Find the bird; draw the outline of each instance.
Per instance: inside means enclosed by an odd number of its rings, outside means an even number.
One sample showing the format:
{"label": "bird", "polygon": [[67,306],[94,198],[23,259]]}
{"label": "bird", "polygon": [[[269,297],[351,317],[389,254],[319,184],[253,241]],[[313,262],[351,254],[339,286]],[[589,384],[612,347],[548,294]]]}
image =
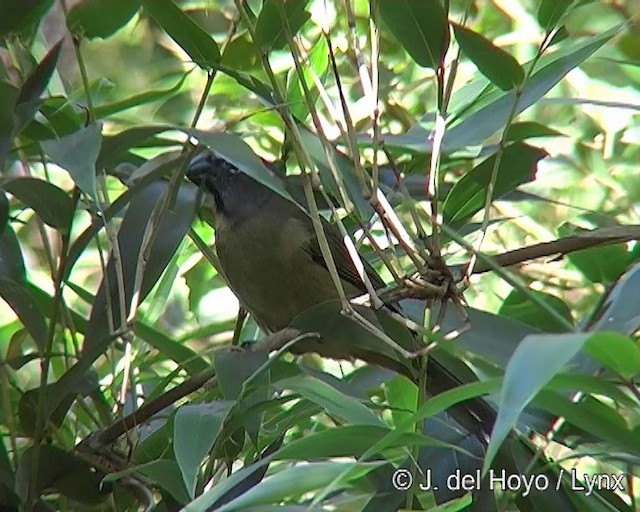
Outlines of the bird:
{"label": "bird", "polygon": [[[311,216],[303,206],[286,193],[286,184],[272,162],[264,161],[258,167],[267,174],[259,180],[246,172],[246,158],[233,159],[208,149],[196,155],[187,166],[186,177],[203,191],[205,214],[201,216],[214,227],[216,252],[220,263],[220,272],[241,303],[265,333],[274,333],[294,325],[310,311],[332,304],[340,311],[339,296],[321,252]],[[432,396],[458,387],[478,377],[467,366],[436,346],[425,358],[405,358],[371,335],[370,343],[362,343],[361,337],[340,336],[342,330],[348,330],[354,322],[337,313],[335,321],[327,322],[324,316],[314,325],[321,337],[304,339],[290,347],[291,353],[315,352],[321,356],[336,359],[360,359],[406,376],[417,385],[424,385],[426,394]],[[465,493],[464,489],[448,488],[448,477],[454,472],[461,474],[478,474],[497,418],[496,410],[483,398],[475,397],[452,405],[446,412],[460,428],[440,418],[428,418],[421,426],[422,433],[442,442],[442,446],[423,446],[419,451],[418,460],[421,467],[433,467],[435,503],[444,503]],[[543,474],[552,481],[559,481],[558,470],[546,465],[544,456],[535,453],[532,444],[517,431],[511,431],[496,453],[491,466],[511,474],[535,461],[535,472]],[[321,217],[321,222],[340,281],[347,296],[355,297],[366,293],[366,288],[349,255],[338,228]],[[365,316],[394,334],[393,340],[410,351],[422,346],[416,336],[403,324],[391,325],[389,312],[403,313],[399,305],[385,304],[384,308]],[[373,510],[401,505],[405,498],[390,482],[395,468],[383,466],[373,483],[377,491],[370,504]],[[495,497],[484,476],[482,485],[473,492],[472,510],[495,508]],[[554,507],[564,510],[576,510],[564,487],[554,495]],[[385,284],[372,266],[363,259],[364,269],[374,288],[382,288]],[[518,498],[530,508],[542,498],[532,495]],[[460,450],[451,450],[450,445],[458,446]]]}
{"label": "bird", "polygon": [[[212,208],[216,251],[224,278],[242,305],[266,333],[273,333],[287,328],[297,316],[319,305],[337,301],[339,296],[321,252],[310,215],[301,205],[260,182],[214,151],[207,150],[195,157],[188,166],[185,176],[204,191],[206,202]],[[310,338],[294,345],[292,353],[315,352],[324,357],[335,359],[358,359],[390,369],[417,381],[420,369],[418,359],[406,360],[388,355],[391,349],[382,342],[379,350],[354,345],[343,339],[334,340],[327,336],[317,340]],[[344,291],[349,298],[367,293],[365,286],[351,259],[338,229],[322,217],[322,224]],[[496,417],[495,410],[482,399],[473,399],[452,407],[450,413],[459,424],[486,443]],[[435,394],[460,386],[463,382],[445,365],[435,350],[427,357],[426,379],[427,393]],[[385,283],[365,259],[365,270],[375,289],[383,288]],[[413,346],[407,348],[415,350],[419,346],[415,337],[409,336]],[[283,181],[277,173],[271,173],[270,179]],[[265,171],[270,172],[271,163],[266,162]]]}

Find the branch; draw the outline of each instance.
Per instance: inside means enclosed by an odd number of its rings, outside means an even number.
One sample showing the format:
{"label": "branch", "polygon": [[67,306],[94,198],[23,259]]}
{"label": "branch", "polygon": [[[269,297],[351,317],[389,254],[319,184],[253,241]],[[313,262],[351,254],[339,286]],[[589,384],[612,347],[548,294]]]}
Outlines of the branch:
{"label": "branch", "polygon": [[483,273],[491,270],[495,267],[507,267],[535,259],[555,255],[565,255],[580,250],[605,245],[635,240],[640,240],[640,225],[629,225],[598,229],[558,239],[553,241],[536,244],[493,256],[484,255],[474,270],[474,274]]}

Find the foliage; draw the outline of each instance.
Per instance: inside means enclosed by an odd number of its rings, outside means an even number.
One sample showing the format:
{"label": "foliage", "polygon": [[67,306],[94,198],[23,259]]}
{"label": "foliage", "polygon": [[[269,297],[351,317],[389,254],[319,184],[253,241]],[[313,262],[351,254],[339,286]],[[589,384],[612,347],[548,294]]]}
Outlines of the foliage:
{"label": "foliage", "polygon": [[[638,510],[640,446],[640,348],[639,183],[640,34],[631,1],[384,1],[237,0],[231,1],[10,0],[0,5],[0,378],[1,386],[0,502],[2,510],[384,510]],[[199,194],[183,177],[197,140],[287,197],[253,153],[287,168],[291,190],[299,190],[311,172],[319,208],[344,225],[366,257],[403,298],[412,295],[393,277],[426,276],[425,262],[445,261],[446,295],[407,302],[403,312],[423,329],[425,343],[434,342],[465,385],[436,395],[389,370],[354,362],[332,362],[308,354],[296,361],[284,348],[273,354],[226,346],[229,342],[263,337],[252,321],[236,325],[237,305],[216,268],[212,228],[198,218]],[[488,447],[453,424],[446,409],[479,396],[496,406],[497,418]],[[331,323],[349,341],[372,342],[329,306],[312,310],[296,321]],[[456,468],[466,467],[475,484],[454,491]],[[512,476],[506,490],[489,488],[501,470]],[[419,481],[439,486],[438,492],[418,488]]]}

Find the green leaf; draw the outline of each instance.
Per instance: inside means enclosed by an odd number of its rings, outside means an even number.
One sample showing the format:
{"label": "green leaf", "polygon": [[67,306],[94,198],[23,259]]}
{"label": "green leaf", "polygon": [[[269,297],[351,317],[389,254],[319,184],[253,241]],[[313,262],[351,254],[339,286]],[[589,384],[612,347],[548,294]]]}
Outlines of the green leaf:
{"label": "green leaf", "polygon": [[640,287],[640,264],[636,264],[623,275],[608,292],[597,310],[593,313],[593,330],[617,330],[626,334],[630,334],[636,331],[640,326],[640,313],[637,306],[637,294]]}
{"label": "green leaf", "polygon": [[[274,454],[274,460],[306,460],[323,459],[335,457],[352,457],[359,458],[375,443],[381,440],[393,430],[383,425],[361,425],[336,426],[293,440],[284,446]],[[400,448],[410,450],[414,445],[439,444],[426,437],[414,432],[405,432],[393,440],[386,448],[390,450]]]}
{"label": "green leaf", "polygon": [[449,45],[449,29],[447,15],[439,0],[396,0],[392,1],[384,0],[378,0],[377,5],[380,16],[393,35],[418,65],[436,70],[443,61]]}
{"label": "green leaf", "polygon": [[82,129],[85,125],[85,111],[80,111],[79,105],[62,96],[47,97],[40,103],[39,112],[43,117],[39,116],[31,121],[21,132],[22,136],[33,141],[39,141],[46,140],[67,135]]}
{"label": "green leaf", "polygon": [[[259,506],[274,503],[278,503],[288,498],[299,498],[310,492],[327,486],[331,484],[336,485],[336,489],[344,488],[352,481],[360,478],[376,468],[382,463],[366,462],[313,462],[311,463],[289,467],[265,479],[235,499],[216,509],[219,512],[248,510],[252,507],[259,507],[255,510],[262,510]],[[184,508],[185,512],[197,511],[202,509],[195,507],[195,502]],[[342,474],[342,478],[337,484],[333,481]]]}
{"label": "green leaf", "polygon": [[[536,334],[542,334],[537,329],[512,319],[472,308],[465,308],[465,313],[473,327],[460,335],[456,340],[456,344],[464,350],[488,360],[499,367],[504,368],[519,344],[527,335]],[[460,327],[460,316],[458,312],[448,308],[442,326],[443,332],[449,332]],[[413,313],[411,317],[415,322],[419,318]]]}
{"label": "green leaf", "polygon": [[[488,184],[490,183],[497,156],[494,154],[479,164],[465,175],[454,185],[445,199],[443,207],[444,221],[455,227],[461,225],[484,207],[485,203]],[[534,179],[537,162],[547,155],[546,151],[517,141],[504,149],[498,170],[492,200],[498,199],[512,191],[518,186]]]}
{"label": "green leaf", "polygon": [[[252,480],[254,475],[258,472],[263,472],[265,467],[269,464],[271,457],[268,456],[234,472],[227,478],[222,480],[215,486],[184,507],[184,512],[200,512],[206,510],[219,510],[219,506],[222,502],[226,503],[229,499],[228,496],[233,493],[240,487],[245,485],[246,481]],[[215,509],[211,506],[215,504]]]}
{"label": "green leaf", "polygon": [[5,230],[9,223],[9,201],[6,194],[0,190],[0,237],[2,236]]}
{"label": "green leaf", "polygon": [[515,58],[476,32],[457,24],[453,24],[454,31],[458,42],[462,50],[474,63],[482,74],[502,90],[509,91],[520,85],[524,79],[524,71]]}
{"label": "green leaf", "polygon": [[146,91],[128,98],[109,103],[99,105],[94,108],[94,114],[97,119],[105,118],[132,108],[140,106],[173,96],[180,90],[188,75],[185,74],[175,85],[168,89],[153,91]]}
{"label": "green leaf", "polygon": [[[269,381],[267,371],[255,376],[255,373],[269,360],[265,351],[248,352],[241,349],[232,348],[231,350],[217,350],[214,354],[214,366],[216,370],[216,374],[224,399],[241,403],[243,410],[253,411],[253,405],[268,400]],[[257,444],[261,424],[262,414],[256,414],[250,413],[243,425],[250,438]],[[241,393],[248,379],[251,379],[251,391]]]}
{"label": "green leaf", "polygon": [[[149,249],[144,246],[147,227],[153,213],[167,192],[168,182],[154,181],[136,193],[131,199],[118,233],[118,242],[121,253],[122,272],[124,279],[124,290],[118,290],[114,257],[111,255],[107,267],[107,272],[96,295],[91,314],[89,327],[84,344],[85,354],[95,349],[102,353],[106,346],[101,345],[110,335],[109,323],[106,317],[106,301],[111,300],[113,316],[113,325],[121,325],[120,309],[117,305],[123,298],[125,309],[129,308],[134,293],[140,293],[140,302],[145,298],[170,260],[183,238],[195,215],[195,188],[186,186],[180,187],[174,211],[166,210],[163,216],[155,220],[159,223],[154,226],[158,233]],[[136,275],[139,270],[142,256],[141,251],[148,251],[149,256],[143,269],[144,273],[140,290],[135,289]]]}
{"label": "green leaf", "polygon": [[38,178],[28,177],[18,177],[0,183],[0,187],[10,193],[27,206],[33,209],[44,223],[62,232],[66,232],[69,228],[74,212],[73,202],[67,193],[51,183]]}
{"label": "green leaf", "polygon": [[559,20],[574,2],[573,0],[542,0],[539,5],[537,13],[537,19],[541,27],[548,32],[555,27]]}
{"label": "green leaf", "polygon": [[[37,418],[41,411],[39,406],[40,388],[38,387],[25,391],[20,397],[18,408],[18,416],[22,429],[22,433],[28,437],[35,437]],[[91,382],[91,374],[87,374],[88,377],[79,382],[77,388],[69,393],[64,393],[56,396],[56,407],[49,413],[47,426],[60,427],[65,419],[69,409],[75,400],[77,395],[81,393],[87,394],[96,390],[97,384],[95,381]],[[46,393],[56,394],[56,390],[51,383],[45,387]]]}
{"label": "green leaf", "polygon": [[60,40],[52,47],[44,58],[27,78],[20,89],[20,93],[16,101],[13,132],[14,136],[22,130],[33,118],[39,107],[41,102],[40,97],[45,90],[55,69],[62,46],[63,40]]}
{"label": "green leaf", "polygon": [[[46,136],[31,137],[35,140],[44,140],[69,134],[77,131],[85,126],[85,113],[79,109],[76,105],[67,98],[63,96],[53,96],[45,99],[40,106],[40,112],[45,118],[43,124],[48,130]],[[24,131],[24,135],[29,136],[28,132],[31,126],[38,121],[34,121],[31,125],[27,126]]]}
{"label": "green leaf", "polygon": [[565,26],[561,26],[554,32],[547,46],[550,48],[571,36]]}
{"label": "green leaf", "polygon": [[[53,313],[53,296],[49,293],[36,286],[32,282],[28,282],[24,285],[33,299],[49,320],[51,320]],[[68,309],[69,315],[72,320],[77,331],[82,334],[86,333],[87,327],[87,321],[86,317],[80,314],[69,306]]]}
{"label": "green leaf", "polygon": [[221,60],[221,64],[231,69],[248,71],[256,68],[260,59],[260,55],[255,45],[246,32],[245,32],[233,38],[229,44],[225,48]]}
{"label": "green leaf", "polygon": [[570,399],[553,392],[542,390],[535,399],[533,403],[537,408],[543,408],[558,417],[562,417],[586,434],[602,441],[615,449],[622,450],[631,454],[640,455],[640,436],[637,430],[630,430],[627,420],[615,409],[607,405],[602,401],[588,397],[579,402],[575,403]]}
{"label": "green leaf", "polygon": [[553,377],[562,370],[565,366],[582,348],[589,335],[584,333],[578,334],[546,335],[537,335],[527,336],[518,347],[507,365],[499,399],[498,414],[492,433],[484,464],[484,473],[489,468],[500,445],[514,426],[524,408]]}
{"label": "green leaf", "polygon": [[62,40],[53,46],[43,59],[28,76],[19,91],[6,82],[0,81],[0,169],[4,168],[4,162],[11,145],[12,139],[18,134],[31,122],[41,103],[40,96],[45,90],[54,71],[61,48]]}
{"label": "green leaf", "polygon": [[21,284],[9,279],[4,278],[0,278],[0,296],[12,308],[33,339],[40,350],[44,351],[46,345],[47,335],[47,327],[44,316],[42,312],[27,291]]}
{"label": "green leaf", "polygon": [[11,33],[17,33],[28,27],[40,21],[40,20],[53,4],[53,0],[6,0],[0,3],[0,39]]}
{"label": "green leaf", "polygon": [[[553,54],[548,58],[541,59],[538,71],[528,78],[522,89],[514,115],[519,114],[539,100],[569,72],[583,62],[621,30],[623,25],[618,25],[604,32],[576,43]],[[515,100],[514,91],[501,93],[486,104],[463,119],[460,123],[448,130],[444,137],[443,146],[444,151],[449,152],[455,149],[471,146],[476,146],[481,144],[498,130],[504,127]]]}
{"label": "green leaf", "polygon": [[349,423],[371,425],[381,425],[382,421],[363,404],[359,401],[349,396],[342,393],[328,384],[320,380],[308,375],[300,375],[284,379],[274,384],[277,389],[282,390],[286,389],[302,396],[308,400],[321,406],[330,414],[338,417]]}
{"label": "green leaf", "polygon": [[[498,313],[513,319],[518,320],[541,330],[551,332],[565,332],[567,329],[567,325],[573,325],[573,320],[570,309],[564,301],[553,295],[537,290],[529,289],[525,291],[514,288],[503,302]],[[542,307],[536,302],[531,299],[532,295],[537,297],[538,300],[545,303],[559,315],[566,319],[567,324],[563,323],[546,309]]]}
{"label": "green leaf", "polygon": [[307,20],[310,18],[310,14],[305,10],[309,0],[267,0],[264,4],[258,16],[255,27],[255,35],[256,43],[262,48],[268,51],[272,49],[282,49],[287,43],[287,38],[284,31],[285,23],[289,25],[290,36],[294,37]]}
{"label": "green leaf", "polygon": [[296,70],[292,68],[289,78],[289,82],[287,88],[287,98],[289,105],[289,109],[294,116],[301,121],[305,120],[309,114],[309,107],[307,106],[305,97],[301,82],[303,79],[311,97],[311,101],[315,102],[319,96],[319,92],[312,77],[312,73],[322,80],[328,68],[329,63],[328,48],[328,43],[324,37],[318,40],[309,54],[309,58],[308,65],[303,66],[303,72],[302,77],[298,75]]}
{"label": "green leaf", "polygon": [[197,65],[206,70],[216,67],[220,60],[220,52],[217,44],[205,31],[170,0],[143,0],[144,9],[191,58]]}
{"label": "green leaf", "polygon": [[[148,172],[117,197],[118,198],[102,212],[102,217],[94,220],[73,242],[70,247],[65,268],[65,278],[68,278],[74,266],[98,232],[104,228],[104,223],[110,221],[129,205],[135,196],[143,194],[144,190],[152,186],[153,182],[170,173],[176,164],[175,160],[165,158],[167,154],[162,154],[156,159],[145,163]],[[190,187],[193,195],[195,201],[195,192],[194,187]],[[185,191],[190,190],[186,187],[183,187]]]}
{"label": "green leaf", "polygon": [[615,332],[600,332],[591,336],[587,341],[585,345],[586,352],[594,359],[615,372],[624,379],[629,380],[640,374],[640,346],[631,338]]}
{"label": "green leaf", "polygon": [[82,191],[93,199],[97,201],[96,180],[96,168],[95,163],[100,151],[102,124],[97,122],[64,137],[40,142],[42,149],[54,163],[69,172],[74,182]]}
{"label": "green leaf", "polygon": [[4,229],[0,234],[0,278],[8,279],[20,283],[26,282],[26,272],[20,244],[11,225],[7,224]]}
{"label": "green leaf", "polygon": [[0,170],[4,171],[4,162],[11,146],[14,122],[13,119],[16,101],[20,93],[20,91],[8,82],[0,80]]}
{"label": "green leaf", "polygon": [[98,158],[96,164],[96,168],[111,167],[115,167],[122,160],[129,150],[141,144],[150,138],[160,133],[174,128],[169,125],[159,125],[157,126],[144,126],[134,127],[120,132],[114,135],[105,135],[103,138]]}
{"label": "green leaf", "polygon": [[194,376],[210,367],[209,363],[200,356],[185,344],[179,343],[172,338],[159,331],[155,328],[142,322],[136,322],[134,329],[135,334],[145,341],[146,343],[155,348],[162,354],[186,370],[189,375]]}
{"label": "green leaf", "polygon": [[139,11],[141,0],[82,0],[71,7],[66,20],[68,29],[73,33],[89,39],[101,38],[106,39],[128,23],[131,18]]}
{"label": "green leaf", "polygon": [[534,121],[526,121],[522,122],[514,123],[509,126],[507,134],[507,141],[519,141],[531,138],[544,137],[553,137],[564,136],[563,133]]}
{"label": "green leaf", "polygon": [[632,261],[632,257],[623,244],[614,244],[575,251],[566,255],[567,259],[580,270],[586,278],[595,283],[609,283],[616,280],[625,270]]}
{"label": "green leaf", "polygon": [[[242,349],[232,348],[229,350],[217,350],[214,354],[214,365],[216,369],[216,374],[224,399],[232,401],[239,398],[244,383],[249,378],[259,369],[265,364],[268,358],[264,352],[248,352]],[[268,384],[265,380],[263,383]]]}
{"label": "green leaf", "polygon": [[385,382],[385,395],[389,404],[394,424],[397,426],[402,424],[406,421],[407,417],[414,413],[416,407],[419,402],[419,390],[418,386],[407,378],[399,375]]}
{"label": "green leaf", "polygon": [[[0,277],[13,280],[18,283],[24,283],[26,280],[26,274],[22,252],[18,239],[15,232],[9,223],[6,223],[0,234]],[[3,192],[0,196],[4,196]]]}
{"label": "green leaf", "polygon": [[627,31],[617,38],[617,48],[625,57],[631,61],[636,63],[640,62],[640,30],[638,30],[637,25],[632,24]]}
{"label": "green leaf", "polygon": [[154,460],[146,463],[131,467],[131,466],[124,470],[110,473],[104,477],[103,482],[107,483],[116,482],[125,477],[138,473],[144,475],[153,481],[159,487],[165,490],[179,503],[187,503],[190,499],[184,484],[179,467],[175,460],[160,458],[164,454],[159,454],[158,460]]}
{"label": "green leaf", "polygon": [[145,475],[160,487],[170,493],[173,498],[180,503],[185,503],[189,501],[189,496],[185,487],[181,474],[180,469],[176,461],[172,460],[156,460],[144,465],[138,466],[134,469]]}
{"label": "green leaf", "polygon": [[[586,394],[599,395],[606,397],[616,402],[618,406],[632,409],[637,407],[637,403],[631,395],[626,393],[625,389],[620,386],[617,379],[602,378],[602,375],[586,375],[571,373],[560,373],[553,377],[549,383],[546,389],[561,391],[580,391]],[[598,343],[606,342],[607,336],[602,337],[595,335],[588,339],[585,345],[585,351],[589,353],[588,346],[592,338]],[[606,350],[606,345],[602,345]],[[634,353],[633,358],[637,357]]]}
{"label": "green leaf", "polygon": [[232,405],[231,401],[219,401],[216,402],[186,405],[179,407],[175,415],[173,423],[174,425],[173,448],[187,491],[192,499],[194,496],[200,465],[215,443],[218,436],[222,429],[223,423]]}

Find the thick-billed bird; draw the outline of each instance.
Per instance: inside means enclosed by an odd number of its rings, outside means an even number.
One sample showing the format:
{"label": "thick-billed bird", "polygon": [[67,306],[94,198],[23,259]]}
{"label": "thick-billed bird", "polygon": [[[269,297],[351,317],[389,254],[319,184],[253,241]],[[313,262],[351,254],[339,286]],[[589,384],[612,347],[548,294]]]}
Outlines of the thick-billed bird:
{"label": "thick-billed bird", "polygon": [[[289,326],[296,316],[320,304],[338,300],[338,294],[323,258],[310,216],[302,207],[272,190],[210,150],[197,156],[189,165],[186,175],[192,182],[203,188],[214,208],[215,245],[222,271],[230,287],[261,328],[268,332],[276,332]],[[293,352],[315,352],[322,356],[337,359],[360,359],[392,369],[416,380],[420,370],[418,360],[407,360],[389,355],[390,348],[378,339],[379,350],[373,345],[361,346],[328,336],[304,340],[291,347]],[[323,226],[336,267],[346,294],[351,297],[362,295],[366,289],[349,255],[337,227],[323,220]],[[476,399],[453,407],[449,412],[465,428],[485,440],[495,420],[495,412],[484,400]],[[461,382],[440,360],[435,350],[427,359],[426,377],[427,393],[434,394],[459,386]],[[384,283],[372,267],[365,262],[367,275],[375,288],[382,288]],[[409,335],[414,344],[410,348],[417,348],[417,341]]]}

